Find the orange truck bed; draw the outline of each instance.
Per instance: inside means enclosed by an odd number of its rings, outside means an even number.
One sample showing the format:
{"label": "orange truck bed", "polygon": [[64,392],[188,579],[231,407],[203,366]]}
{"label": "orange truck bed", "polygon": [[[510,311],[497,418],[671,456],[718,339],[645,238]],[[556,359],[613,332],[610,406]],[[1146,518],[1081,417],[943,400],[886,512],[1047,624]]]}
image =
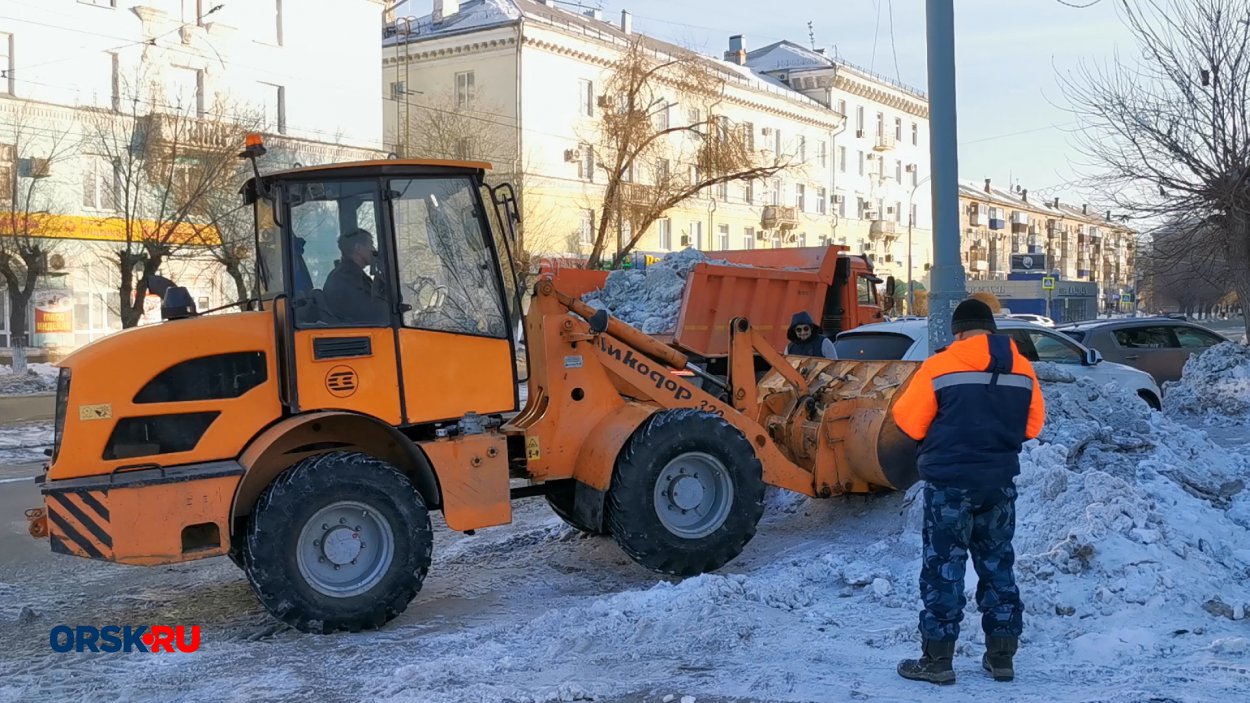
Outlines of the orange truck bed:
{"label": "orange truck bed", "polygon": [[[729,343],[728,324],[734,317],[744,317],[778,350],[784,350],[789,321],[794,313],[803,309],[820,321],[828,291],[834,280],[839,256],[847,247],[833,245],[820,247],[707,252],[709,258],[729,262],[725,264],[700,263],[693,268],[686,282],[676,327],[670,341],[680,349],[706,357],[727,356]],[[561,292],[578,297],[603,286],[609,272],[571,269],[561,269],[554,272],[554,282]],[[660,340],[669,341],[668,335],[660,335]]]}

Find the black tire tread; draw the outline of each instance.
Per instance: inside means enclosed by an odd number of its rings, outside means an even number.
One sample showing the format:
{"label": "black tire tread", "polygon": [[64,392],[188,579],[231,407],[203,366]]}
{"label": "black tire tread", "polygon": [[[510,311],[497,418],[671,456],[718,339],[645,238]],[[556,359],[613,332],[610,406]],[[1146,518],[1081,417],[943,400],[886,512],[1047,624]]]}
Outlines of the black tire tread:
{"label": "black tire tread", "polygon": [[[762,477],[762,466],[749,442],[739,430],[717,415],[694,409],[675,409],[654,414],[638,428],[619,454],[606,500],[606,520],[609,532],[624,551],[638,563],[654,571],[681,576],[691,576],[716,570],[738,556],[755,534],[757,524],[763,513],[765,487]],[[652,494],[655,479],[670,456],[688,451],[703,451],[718,457],[728,468],[735,479],[734,505],[724,524],[713,534],[697,540],[684,540],[668,532],[655,513]]]}
{"label": "black tire tread", "polygon": [[[428,572],[432,556],[432,531],[428,511],[420,494],[403,472],[383,461],[360,452],[333,452],[310,457],[281,473],[262,493],[249,519],[243,558],[245,571],[257,597],[272,615],[298,630],[325,634],[341,630],[356,632],[365,629],[375,629],[401,614],[419,591]],[[407,525],[391,523],[396,551],[383,593],[369,592],[335,602],[311,590],[300,578],[295,557],[286,547],[297,538],[303,523],[297,513],[326,502],[326,498],[349,499],[363,491],[370,493],[375,506],[394,510]]]}
{"label": "black tire tread", "polygon": [[573,496],[575,489],[573,480],[567,480],[567,486],[565,481],[560,481],[561,485],[551,487],[549,491],[544,497],[554,513],[570,526],[577,530],[586,534],[599,536],[608,534],[605,528],[586,525],[573,514]]}

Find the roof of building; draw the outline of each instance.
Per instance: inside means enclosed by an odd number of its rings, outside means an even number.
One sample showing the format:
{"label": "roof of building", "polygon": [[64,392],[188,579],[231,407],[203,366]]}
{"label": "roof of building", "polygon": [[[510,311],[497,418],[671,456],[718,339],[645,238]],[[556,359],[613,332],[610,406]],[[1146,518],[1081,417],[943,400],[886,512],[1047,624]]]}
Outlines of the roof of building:
{"label": "roof of building", "polygon": [[740,84],[812,107],[831,110],[772,76],[764,75],[748,66],[742,66],[697,52],[638,32],[626,33],[615,23],[533,0],[463,0],[455,14],[435,24],[432,14],[407,19],[408,24],[398,27],[398,32],[384,37],[383,46],[392,46],[403,41],[414,42],[440,37],[485,30],[514,24],[522,19],[533,21],[584,36],[590,39],[621,45],[636,39],[642,41],[647,47],[666,54],[697,56],[710,67]]}
{"label": "roof of building", "polygon": [[747,52],[747,65],[757,72],[768,73],[783,71],[803,71],[833,68],[850,70],[872,80],[888,85],[922,100],[926,100],[926,94],[921,90],[854,64],[840,57],[827,55],[823,50],[813,50],[788,40],[782,40],[758,49]]}
{"label": "roof of building", "polygon": [[985,186],[971,181],[962,181],[959,186],[961,197],[991,202],[998,205],[1043,213],[1051,216],[1082,221],[1092,224],[1103,225],[1119,229],[1130,229],[1125,223],[1107,219],[1103,213],[1093,211],[1085,212],[1080,207],[1060,202],[1056,208],[1054,199],[1044,199],[1024,200],[1024,190],[1018,193],[990,185],[988,192]]}

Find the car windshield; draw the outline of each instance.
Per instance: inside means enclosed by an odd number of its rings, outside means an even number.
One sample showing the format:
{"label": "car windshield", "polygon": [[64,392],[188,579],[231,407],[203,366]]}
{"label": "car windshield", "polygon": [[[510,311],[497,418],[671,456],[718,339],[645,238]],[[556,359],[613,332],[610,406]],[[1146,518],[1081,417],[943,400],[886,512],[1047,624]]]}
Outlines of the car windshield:
{"label": "car windshield", "polygon": [[1084,331],[1078,330],[1059,330],[1064,334],[1073,339],[1079,342],[1083,342],[1085,338],[1086,334]]}
{"label": "car windshield", "polygon": [[902,334],[885,332],[852,332],[840,335],[835,342],[835,348],[839,359],[870,360],[902,360],[915,342],[911,337]]}

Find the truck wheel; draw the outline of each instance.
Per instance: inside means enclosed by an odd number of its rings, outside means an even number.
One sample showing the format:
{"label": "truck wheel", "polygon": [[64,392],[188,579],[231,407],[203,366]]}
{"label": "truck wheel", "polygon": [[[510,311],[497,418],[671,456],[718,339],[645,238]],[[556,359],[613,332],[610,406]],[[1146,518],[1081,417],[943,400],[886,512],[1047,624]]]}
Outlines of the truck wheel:
{"label": "truck wheel", "polygon": [[545,498],[555,514],[561,518],[565,523],[582,532],[592,535],[604,535],[607,531],[597,526],[590,526],[582,522],[574,515],[573,508],[575,488],[575,482],[571,480],[555,481],[550,486]]}
{"label": "truck wheel", "polygon": [[428,508],[408,478],[392,465],[362,453],[337,452],[310,457],[283,472],[263,492],[249,520],[244,558],[246,572],[255,594],[272,615],[301,631],[321,633],[378,628],[404,611],[419,590],[431,564],[432,536]]}
{"label": "truck wheel", "polygon": [[663,573],[688,576],[715,570],[736,557],[753,536],[763,511],[764,486],[761,465],[752,447],[742,433],[717,415],[691,409],[661,411],[650,418],[633,434],[618,457],[607,497],[607,521],[610,533],[625,552],[644,567]]}

